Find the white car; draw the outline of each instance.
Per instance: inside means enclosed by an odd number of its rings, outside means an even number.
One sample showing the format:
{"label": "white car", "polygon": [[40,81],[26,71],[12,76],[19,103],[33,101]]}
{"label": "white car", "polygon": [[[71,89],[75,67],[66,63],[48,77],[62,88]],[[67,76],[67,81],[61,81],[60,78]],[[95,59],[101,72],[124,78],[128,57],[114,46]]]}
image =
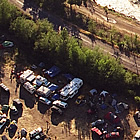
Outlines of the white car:
{"label": "white car", "polygon": [[51,103],[51,101],[46,98],[42,97],[39,97],[39,101],[45,104],[50,105]]}
{"label": "white car", "polygon": [[35,88],[34,87],[31,83],[27,82],[25,83],[24,83],[23,87],[29,92],[32,94],[35,92]]}
{"label": "white car", "polygon": [[2,128],[5,124],[7,120],[6,115],[7,114],[4,114],[0,116],[1,117],[0,122],[0,129],[2,129]]}
{"label": "white car", "polygon": [[57,100],[53,102],[53,105],[63,108],[67,108],[68,104],[67,103],[60,100]]}

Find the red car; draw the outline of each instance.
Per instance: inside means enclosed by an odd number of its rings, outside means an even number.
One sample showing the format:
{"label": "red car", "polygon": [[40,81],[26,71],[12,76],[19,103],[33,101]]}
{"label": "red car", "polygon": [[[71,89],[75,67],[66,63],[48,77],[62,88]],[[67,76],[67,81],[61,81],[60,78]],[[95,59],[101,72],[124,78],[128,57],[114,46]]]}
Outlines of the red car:
{"label": "red car", "polygon": [[109,112],[104,116],[104,120],[105,119],[109,121],[114,124],[116,124],[120,123],[120,121],[119,117],[114,114],[115,113]]}
{"label": "red car", "polygon": [[98,128],[94,127],[90,130],[93,132],[94,132],[100,136],[103,134]]}
{"label": "red car", "polygon": [[111,133],[107,133],[105,136],[106,139],[110,139],[115,138],[113,139],[118,138],[120,137],[120,136],[119,132],[109,132]]}

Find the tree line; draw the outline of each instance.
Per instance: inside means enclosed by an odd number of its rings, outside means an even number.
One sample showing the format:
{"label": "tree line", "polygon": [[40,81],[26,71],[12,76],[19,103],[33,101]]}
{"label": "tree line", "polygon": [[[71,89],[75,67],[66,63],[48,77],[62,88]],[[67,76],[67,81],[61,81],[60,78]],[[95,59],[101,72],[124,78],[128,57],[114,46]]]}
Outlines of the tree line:
{"label": "tree line", "polygon": [[[137,35],[130,35],[123,34],[119,32],[113,27],[114,28],[109,28],[104,25],[105,24],[100,24],[96,21],[86,16],[79,13],[74,10],[72,10],[72,5],[74,4],[80,6],[83,4],[84,4],[86,8],[88,3],[88,5],[93,5],[93,1],[92,3],[91,0],[63,0],[59,1],[49,0],[36,0],[36,2],[37,4],[42,6],[42,8],[44,8],[53,12],[57,14],[63,18],[71,22],[72,22],[82,28],[89,31],[90,32],[94,34],[92,35],[96,35],[100,37],[104,40],[113,44],[111,45],[117,45],[121,51],[128,53],[131,52],[135,53],[139,55],[140,51],[140,40]],[[104,7],[104,9],[108,20],[108,16],[107,16],[109,11],[107,7]],[[70,4],[70,8],[66,6],[66,3]],[[94,7],[92,7],[93,9],[94,11]],[[55,10],[58,9],[57,11]]]}
{"label": "tree line", "polygon": [[[0,12],[0,23],[0,27],[7,29],[15,36],[20,40],[21,44],[28,44],[19,46],[19,50],[23,49],[27,51],[31,54],[35,55],[35,59],[40,59],[46,61],[51,64],[55,64],[60,67],[63,71],[72,73],[74,75],[83,79],[87,83],[89,83],[92,87],[96,87],[99,89],[105,89],[114,92],[123,93],[128,95],[128,91],[133,96],[139,97],[140,83],[140,77],[137,75],[125,70],[116,60],[106,55],[99,51],[98,46],[96,49],[92,50],[85,47],[75,38],[69,36],[68,32],[65,27],[58,33],[53,29],[53,25],[46,19],[40,20],[40,19],[35,22],[21,14],[16,8],[7,2],[7,0],[0,0],[0,11],[4,8],[3,13]],[[19,55],[23,55],[20,52]],[[6,24],[3,23],[4,20]]]}

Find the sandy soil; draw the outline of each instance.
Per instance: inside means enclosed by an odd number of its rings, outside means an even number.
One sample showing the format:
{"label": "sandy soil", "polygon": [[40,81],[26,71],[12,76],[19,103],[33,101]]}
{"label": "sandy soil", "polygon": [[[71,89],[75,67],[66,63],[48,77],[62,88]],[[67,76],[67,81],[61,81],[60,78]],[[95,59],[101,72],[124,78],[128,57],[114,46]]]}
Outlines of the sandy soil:
{"label": "sandy soil", "polygon": [[[1,99],[0,101],[1,105],[7,103],[12,104],[12,100],[16,98],[20,98],[21,102],[23,103],[23,107],[22,116],[20,117],[16,116],[15,118],[14,116],[10,119],[16,119],[18,122],[18,128],[16,133],[15,136],[19,135],[18,134],[17,132],[21,130],[21,128],[26,128],[28,133],[34,129],[38,128],[39,127],[43,127],[44,134],[45,132],[46,134],[47,125],[46,121],[48,121],[49,122],[48,127],[50,128],[48,132],[47,137],[51,137],[52,140],[72,140],[70,139],[77,140],[91,140],[92,138],[90,130],[89,123],[96,120],[95,116],[93,115],[91,116],[87,115],[86,110],[87,112],[88,107],[87,105],[79,106],[75,104],[76,97],[68,101],[68,107],[64,112],[62,116],[54,114],[53,115],[48,107],[48,106],[38,103],[37,98],[33,95],[29,94],[21,85],[19,89],[18,87],[17,93],[15,93],[16,83],[15,79],[13,79],[11,83],[10,77],[9,79],[10,75],[11,68],[10,64],[12,64],[10,60],[7,65],[3,65],[1,69],[2,73],[2,80],[5,85],[10,89],[10,97],[6,96],[1,93]],[[118,101],[123,101],[130,104],[130,111],[125,111],[120,114],[119,115],[120,118],[122,123],[122,127],[124,128],[124,135],[119,139],[121,140],[125,139],[130,140],[132,139],[132,137],[136,132],[139,129],[134,120],[133,116],[135,107],[131,105],[135,103],[130,99],[122,98],[118,97]],[[99,118],[103,118],[104,114],[108,112],[109,111],[113,111],[114,113],[114,109],[110,106],[105,110],[101,110],[99,106],[97,104],[98,112],[98,116]],[[79,94],[85,94],[87,99],[88,99],[88,91],[92,88],[85,84],[81,89],[80,88]],[[53,79],[49,79],[52,83],[58,84],[56,80],[61,79],[65,85],[66,81],[60,75]],[[8,136],[8,132],[4,131],[0,135],[4,135]],[[27,137],[29,140],[29,136],[27,133]],[[8,137],[10,139],[15,139],[13,138],[15,137],[11,138]]]}

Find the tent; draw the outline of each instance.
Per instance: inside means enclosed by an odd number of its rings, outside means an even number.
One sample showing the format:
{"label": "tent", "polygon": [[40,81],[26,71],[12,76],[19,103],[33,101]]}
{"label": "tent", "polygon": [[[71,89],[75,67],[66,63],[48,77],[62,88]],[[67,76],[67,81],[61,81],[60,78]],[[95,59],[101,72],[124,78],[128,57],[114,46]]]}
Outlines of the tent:
{"label": "tent", "polygon": [[61,70],[56,66],[51,67],[49,70],[48,70],[43,73],[46,74],[47,74],[51,77],[53,77],[60,73]]}
{"label": "tent", "polygon": [[105,104],[101,104],[101,106],[100,106],[102,110],[106,109],[107,107],[107,105]]}
{"label": "tent", "polygon": [[90,92],[92,96],[97,94],[97,90],[96,89],[92,89],[88,92]]}
{"label": "tent", "polygon": [[102,96],[106,97],[107,94],[110,94],[108,92],[103,90],[100,94],[100,96]]}

